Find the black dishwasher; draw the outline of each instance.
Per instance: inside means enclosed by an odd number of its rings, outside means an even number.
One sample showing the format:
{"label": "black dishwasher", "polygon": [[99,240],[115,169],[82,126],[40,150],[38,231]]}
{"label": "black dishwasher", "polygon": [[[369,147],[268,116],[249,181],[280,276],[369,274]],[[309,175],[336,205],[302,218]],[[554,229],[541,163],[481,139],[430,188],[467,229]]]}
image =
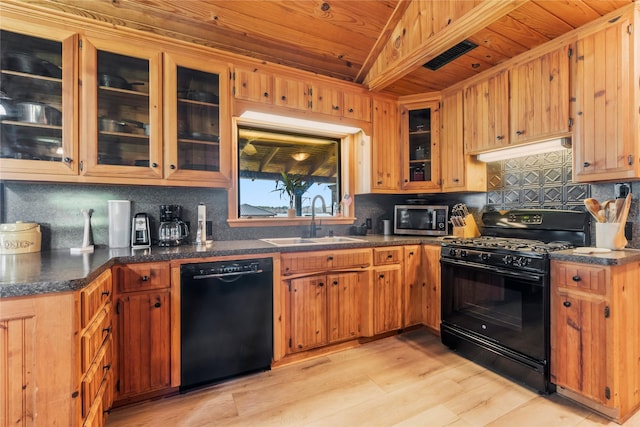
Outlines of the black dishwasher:
{"label": "black dishwasher", "polygon": [[181,265],[181,391],[215,382],[241,374],[270,369],[273,351],[273,262],[271,258],[189,264]]}

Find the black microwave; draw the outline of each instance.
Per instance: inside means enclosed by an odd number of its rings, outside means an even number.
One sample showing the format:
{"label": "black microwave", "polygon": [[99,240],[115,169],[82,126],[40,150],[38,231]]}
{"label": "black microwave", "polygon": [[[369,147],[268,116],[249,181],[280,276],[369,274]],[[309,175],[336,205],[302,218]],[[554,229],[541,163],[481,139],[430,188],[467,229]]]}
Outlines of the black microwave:
{"label": "black microwave", "polygon": [[439,236],[448,234],[447,226],[448,218],[448,206],[432,205],[395,205],[394,210],[394,234],[405,235],[416,235]]}

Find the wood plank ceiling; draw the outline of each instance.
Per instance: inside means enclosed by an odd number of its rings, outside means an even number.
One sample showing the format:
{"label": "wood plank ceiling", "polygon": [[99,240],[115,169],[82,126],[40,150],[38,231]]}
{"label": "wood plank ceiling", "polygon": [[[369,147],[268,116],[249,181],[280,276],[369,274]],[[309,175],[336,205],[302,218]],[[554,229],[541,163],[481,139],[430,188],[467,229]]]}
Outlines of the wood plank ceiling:
{"label": "wood plank ceiling", "polygon": [[[205,45],[225,51],[367,85],[377,91],[401,95],[437,91],[463,80],[623,6],[634,0],[298,0],[81,0],[20,0],[36,6],[59,10],[68,13]],[[437,54],[428,45],[438,40],[437,49],[446,49],[465,38],[479,46],[434,72],[420,66]],[[489,23],[479,19],[496,8],[501,8]],[[402,62],[405,55],[411,58],[409,66]],[[474,11],[483,10],[483,15],[473,16]]]}

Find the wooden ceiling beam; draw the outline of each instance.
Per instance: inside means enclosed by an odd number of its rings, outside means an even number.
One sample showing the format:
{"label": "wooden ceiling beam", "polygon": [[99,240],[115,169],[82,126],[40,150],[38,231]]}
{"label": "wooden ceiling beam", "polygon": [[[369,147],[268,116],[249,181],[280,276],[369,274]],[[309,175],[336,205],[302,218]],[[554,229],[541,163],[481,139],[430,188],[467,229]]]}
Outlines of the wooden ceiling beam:
{"label": "wooden ceiling beam", "polygon": [[[372,67],[364,82],[372,91],[380,91],[407,75],[438,55],[493,23],[524,4],[530,0],[484,0],[469,11],[442,29],[431,34],[424,36],[420,44],[403,55],[402,43],[406,38],[404,29],[395,28],[394,33],[402,36],[388,40],[386,49],[393,45],[392,49],[396,52],[393,60],[381,66],[380,62],[387,61],[380,55],[376,60],[376,66]],[[414,16],[404,16],[399,25],[408,22],[413,22],[426,19],[418,14]],[[413,13],[418,9],[410,8],[408,12]]]}

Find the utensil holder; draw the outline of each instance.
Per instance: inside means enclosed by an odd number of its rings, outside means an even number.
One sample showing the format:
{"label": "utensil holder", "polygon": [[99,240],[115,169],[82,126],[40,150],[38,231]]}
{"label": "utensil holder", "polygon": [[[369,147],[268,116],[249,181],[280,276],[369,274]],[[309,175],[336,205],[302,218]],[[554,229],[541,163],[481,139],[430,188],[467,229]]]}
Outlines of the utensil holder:
{"label": "utensil holder", "polygon": [[614,239],[619,230],[620,227],[624,227],[624,224],[618,223],[603,223],[599,222],[595,224],[596,236],[596,247],[601,248],[605,248],[615,250],[622,250],[628,243],[626,239],[624,241],[624,245],[616,247],[614,243]]}
{"label": "utensil holder", "polygon": [[469,214],[465,217],[465,226],[453,226],[453,236],[460,238],[474,238],[480,236],[480,232],[474,219],[473,215]]}

